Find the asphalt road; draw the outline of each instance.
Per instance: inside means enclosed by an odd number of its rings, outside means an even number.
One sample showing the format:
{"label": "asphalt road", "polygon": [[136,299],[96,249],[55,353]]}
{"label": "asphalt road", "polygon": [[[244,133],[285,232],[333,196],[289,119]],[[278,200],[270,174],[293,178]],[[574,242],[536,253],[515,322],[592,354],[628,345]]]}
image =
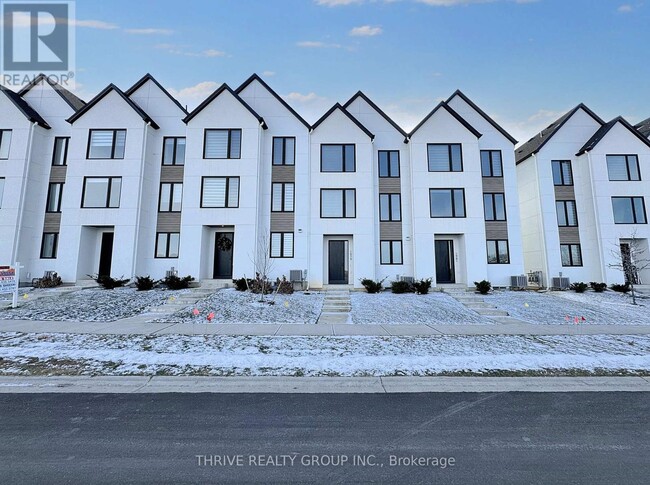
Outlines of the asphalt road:
{"label": "asphalt road", "polygon": [[548,484],[552,483],[619,484],[647,483],[650,472],[650,393],[446,393],[432,394],[0,394],[0,482],[5,483],[281,483],[300,482],[331,483],[477,483]]}

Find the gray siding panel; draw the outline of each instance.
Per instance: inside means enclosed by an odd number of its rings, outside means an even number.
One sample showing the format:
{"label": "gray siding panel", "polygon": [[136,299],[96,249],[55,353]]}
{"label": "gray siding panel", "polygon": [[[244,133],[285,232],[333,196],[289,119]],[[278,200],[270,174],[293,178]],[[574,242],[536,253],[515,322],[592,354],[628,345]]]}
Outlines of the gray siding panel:
{"label": "gray siding panel", "polygon": [[394,178],[379,178],[379,193],[401,193],[401,178]]}
{"label": "gray siding panel", "polygon": [[485,225],[486,229],[486,239],[491,240],[491,239],[500,240],[508,240],[508,227],[506,221],[486,221]]}
{"label": "gray siding panel", "polygon": [[295,165],[276,165],[272,167],[272,182],[295,182]]}
{"label": "gray siding panel", "polygon": [[58,233],[60,229],[61,219],[61,213],[46,213],[45,215],[43,232],[54,232]]}
{"label": "gray siding panel", "polygon": [[183,182],[184,176],[184,166],[180,165],[161,165],[161,182],[172,183],[179,183]]}
{"label": "gray siding panel", "polygon": [[579,227],[559,227],[559,234],[560,244],[580,244]]}
{"label": "gray siding panel", "polygon": [[166,212],[164,213],[158,213],[158,217],[156,229],[157,232],[180,232],[181,220],[181,213],[177,212]]}
{"label": "gray siding panel", "polygon": [[575,200],[575,192],[573,186],[554,186],[555,192],[555,200]]}
{"label": "gray siding panel", "polygon": [[64,166],[52,166],[51,168],[49,181],[52,183],[61,183],[65,182],[66,178],[67,170],[67,166],[63,165]]}
{"label": "gray siding panel", "polygon": [[271,232],[294,232],[294,221],[295,217],[293,212],[271,212]]}
{"label": "gray siding panel", "polygon": [[504,181],[503,177],[483,177],[482,179],[483,193],[501,193],[505,192],[504,187]]}
{"label": "gray siding panel", "polygon": [[402,222],[380,222],[380,240],[402,240]]}

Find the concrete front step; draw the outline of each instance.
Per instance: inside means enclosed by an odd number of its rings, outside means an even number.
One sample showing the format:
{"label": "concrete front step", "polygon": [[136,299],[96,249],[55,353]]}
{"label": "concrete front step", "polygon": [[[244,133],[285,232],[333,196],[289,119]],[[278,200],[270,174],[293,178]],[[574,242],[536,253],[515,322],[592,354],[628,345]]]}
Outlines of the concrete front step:
{"label": "concrete front step", "polygon": [[465,306],[471,309],[476,309],[474,310],[481,309],[493,309],[497,308],[488,303],[482,302],[468,302],[470,303],[465,303]]}
{"label": "concrete front step", "polygon": [[495,308],[496,309],[473,309],[480,315],[489,317],[492,316],[509,316],[508,312],[503,310],[499,310]]}

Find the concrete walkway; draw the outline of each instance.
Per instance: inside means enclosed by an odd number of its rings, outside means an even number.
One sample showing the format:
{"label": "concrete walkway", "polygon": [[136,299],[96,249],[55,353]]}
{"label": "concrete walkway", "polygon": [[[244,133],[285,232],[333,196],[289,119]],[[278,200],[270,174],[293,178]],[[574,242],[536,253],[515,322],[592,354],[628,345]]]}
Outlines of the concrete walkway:
{"label": "concrete walkway", "polygon": [[49,333],[94,334],[112,334],[125,335],[132,334],[155,335],[170,334],[193,335],[242,335],[265,336],[419,336],[454,335],[592,335],[597,334],[620,335],[650,335],[650,325],[539,325],[523,323],[483,325],[383,325],[321,324],[312,325],[300,324],[192,324],[152,323],[147,321],[148,316],[141,316],[113,322],[67,322],[43,321],[0,320],[0,332]]}
{"label": "concrete walkway", "polygon": [[350,310],[351,312],[351,306],[350,291],[347,289],[330,289],[326,291],[321,312],[317,324],[352,324]]}
{"label": "concrete walkway", "polygon": [[498,377],[324,377],[191,377],[147,376],[101,376],[97,377],[81,376],[24,377],[20,376],[0,376],[0,393],[200,393],[413,393],[436,392],[650,392],[650,378],[644,377]]}

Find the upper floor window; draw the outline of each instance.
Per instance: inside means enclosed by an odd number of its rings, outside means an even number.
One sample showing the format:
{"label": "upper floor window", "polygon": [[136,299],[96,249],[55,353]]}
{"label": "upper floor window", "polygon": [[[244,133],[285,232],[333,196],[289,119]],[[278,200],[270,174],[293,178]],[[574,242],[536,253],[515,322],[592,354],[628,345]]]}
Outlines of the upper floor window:
{"label": "upper floor window", "polygon": [[274,137],[273,140],[272,165],[295,165],[295,137]]}
{"label": "upper floor window", "polygon": [[182,198],[183,183],[161,183],[160,187],[159,208],[159,212],[181,212]]}
{"label": "upper floor window", "polygon": [[556,207],[558,226],[561,227],[574,227],[578,226],[577,212],[576,208],[576,204],[574,200],[564,200],[562,201],[556,201]]}
{"label": "upper floor window", "polygon": [[40,258],[43,259],[56,259],[57,255],[58,238],[59,234],[57,233],[44,233],[42,239]]}
{"label": "upper floor window", "polygon": [[294,212],[294,183],[272,183],[272,206],[271,208],[272,212]]}
{"label": "upper floor window", "polygon": [[69,141],[69,137],[55,137],[54,143],[52,165],[57,166],[62,166],[67,164],[67,158]]}
{"label": "upper floor window", "polygon": [[206,129],[204,137],[204,159],[237,159],[241,158],[241,147],[242,129]]}
{"label": "upper floor window", "polygon": [[5,182],[5,178],[0,178],[0,210],[2,207],[2,203],[4,188]]}
{"label": "upper floor window", "polygon": [[163,141],[163,150],[162,165],[184,165],[185,159],[186,141],[185,137],[165,137]]}
{"label": "upper floor window", "polygon": [[396,178],[400,177],[400,159],[398,150],[391,151],[383,150],[378,151],[379,167],[379,177],[384,178]]}
{"label": "upper floor window", "polygon": [[355,172],[356,168],[355,157],[355,144],[321,144],[321,172]]}
{"label": "upper floor window", "polygon": [[639,181],[641,180],[637,155],[607,155],[606,158],[609,180],[612,181]]}
{"label": "upper floor window", "polygon": [[430,189],[430,214],[431,218],[462,218],[466,217],[465,208],[464,189]]}
{"label": "upper floor window", "polygon": [[565,160],[562,161],[554,160],[552,162],[553,183],[557,186],[573,186],[573,178],[571,165],[571,161]]}
{"label": "upper floor window", "polygon": [[462,151],[461,144],[427,144],[428,166],[428,170],[432,172],[458,172],[463,171]]}
{"label": "upper floor window", "polygon": [[503,177],[502,154],[500,150],[483,150],[480,152],[481,160],[482,177]]}
{"label": "upper floor window", "polygon": [[49,183],[46,207],[46,212],[51,213],[56,213],[61,212],[61,203],[62,197],[63,183]]}
{"label": "upper floor window", "polygon": [[356,218],[356,189],[321,189],[321,218]]}
{"label": "upper floor window", "polygon": [[202,177],[201,202],[201,208],[237,208],[239,205],[239,177]]}
{"label": "upper floor window", "polygon": [[122,129],[102,130],[96,130],[94,129],[89,131],[89,138],[87,155],[87,159],[123,159],[125,154],[126,130]]}
{"label": "upper floor window", "polygon": [[9,159],[9,153],[12,135],[12,130],[0,130],[0,159]]}
{"label": "upper floor window", "polygon": [[643,197],[612,197],[612,203],[614,218],[614,222],[617,224],[647,224],[646,214]]}
{"label": "upper floor window", "polygon": [[120,203],[121,185],[122,180],[121,177],[85,177],[84,181],[82,197],[82,208],[119,208]]}
{"label": "upper floor window", "polygon": [[294,232],[272,232],[270,242],[270,258],[294,258]]}
{"label": "upper floor window", "polygon": [[380,221],[401,221],[401,198],[400,194],[379,194],[380,217]]}
{"label": "upper floor window", "polygon": [[483,195],[484,199],[484,209],[485,221],[506,221],[505,195],[502,193],[486,193]]}

